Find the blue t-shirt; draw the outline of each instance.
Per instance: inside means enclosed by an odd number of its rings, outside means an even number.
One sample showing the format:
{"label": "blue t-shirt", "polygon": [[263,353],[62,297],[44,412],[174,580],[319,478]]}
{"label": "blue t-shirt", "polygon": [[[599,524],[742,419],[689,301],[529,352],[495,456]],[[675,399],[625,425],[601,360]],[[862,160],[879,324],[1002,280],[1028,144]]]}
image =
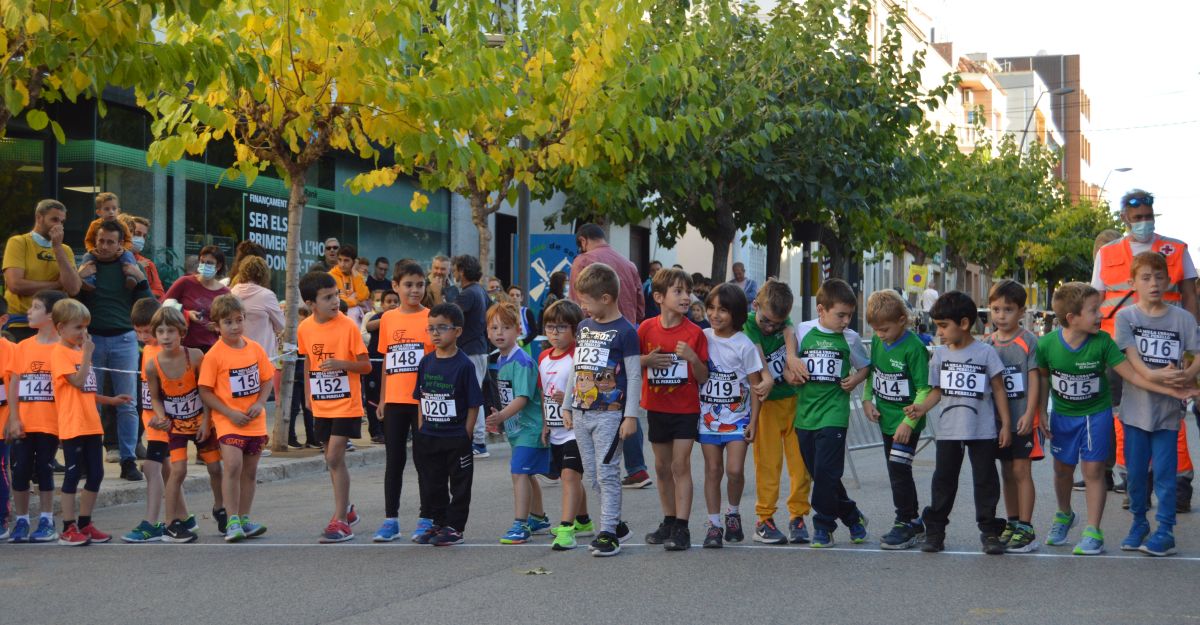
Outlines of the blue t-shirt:
{"label": "blue t-shirt", "polygon": [[[627,379],[624,360],[628,357],[641,355],[636,327],[622,317],[607,323],[599,323],[592,319],[583,320],[578,327],[574,357],[575,386],[573,394],[572,409],[584,411],[625,411]],[[632,401],[639,401],[635,396]]]}
{"label": "blue t-shirt", "polygon": [[469,355],[488,354],[489,348],[486,336],[486,315],[489,305],[489,300],[485,290],[477,283],[473,283],[461,290],[454,302],[459,306],[463,313],[464,317],[462,332],[457,341],[457,346]]}
{"label": "blue t-shirt", "polygon": [[417,380],[412,397],[419,402],[423,417],[420,433],[430,436],[443,437],[468,437],[466,422],[469,409],[480,407],[484,402],[473,364],[461,348],[453,357],[439,359],[435,351],[425,355],[418,366]]}

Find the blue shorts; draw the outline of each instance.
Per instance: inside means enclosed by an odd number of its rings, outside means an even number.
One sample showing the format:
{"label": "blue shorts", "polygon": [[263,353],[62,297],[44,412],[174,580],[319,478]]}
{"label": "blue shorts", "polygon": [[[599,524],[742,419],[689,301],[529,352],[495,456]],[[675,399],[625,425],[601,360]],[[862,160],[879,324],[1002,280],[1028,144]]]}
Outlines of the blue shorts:
{"label": "blue shorts", "polygon": [[510,473],[516,475],[525,475],[548,474],[550,469],[551,453],[549,448],[513,447],[510,462]]}
{"label": "blue shorts", "polygon": [[1081,462],[1106,462],[1111,454],[1112,439],[1114,432],[1112,408],[1101,412],[1083,417],[1062,415],[1052,411],[1050,424],[1051,436],[1049,443],[1053,457],[1064,464],[1073,466]]}
{"label": "blue shorts", "polygon": [[731,442],[745,442],[745,438],[744,433],[728,434],[720,434],[700,433],[698,441],[701,444],[723,446]]}

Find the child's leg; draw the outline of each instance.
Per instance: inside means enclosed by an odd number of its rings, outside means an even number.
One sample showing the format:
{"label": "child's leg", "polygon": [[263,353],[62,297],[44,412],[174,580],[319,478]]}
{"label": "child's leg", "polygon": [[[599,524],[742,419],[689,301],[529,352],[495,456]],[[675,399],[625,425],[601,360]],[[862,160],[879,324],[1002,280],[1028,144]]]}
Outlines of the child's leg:
{"label": "child's leg", "polygon": [[710,517],[720,514],[721,498],[721,484],[724,474],[724,455],[722,446],[714,444],[700,444],[705,463],[704,493],[707,513]]}
{"label": "child's leg", "polygon": [[1076,465],[1072,464],[1066,464],[1056,458],[1054,460],[1054,484],[1056,500],[1058,511],[1069,515],[1072,511],[1071,497]]}
{"label": "child's leg", "polygon": [[6,524],[10,513],[11,485],[11,479],[8,458],[8,445],[2,440],[0,440],[0,524]]}
{"label": "child's leg", "polygon": [[621,516],[622,492],[620,481],[620,471],[622,455],[622,441],[619,435],[619,430],[623,417],[617,413],[604,412],[597,415],[590,415],[592,423],[591,435],[597,456],[596,479],[598,483],[601,497],[601,531],[615,534]]}
{"label": "child's leg", "polygon": [[[220,458],[212,461],[206,462],[206,470],[209,476],[210,487],[213,497],[213,510],[219,510],[225,507],[225,494],[223,473],[225,469],[222,452]],[[182,490],[179,491],[179,498],[182,514],[187,515],[186,508],[183,497]]]}
{"label": "child's leg", "polygon": [[582,475],[571,469],[563,468],[561,476],[563,492],[562,497],[562,523],[572,523],[578,516],[587,514],[586,495],[582,485]]}
{"label": "child's leg", "polygon": [[523,522],[528,518],[530,511],[532,491],[530,481],[531,476],[527,475],[515,473],[511,475],[513,485],[514,499],[514,518]]}
{"label": "child's leg", "polygon": [[163,462],[147,459],[142,466],[147,484],[147,499],[145,520],[152,524],[157,524],[161,515],[165,485],[163,477]]}
{"label": "child's leg", "polygon": [[238,502],[239,514],[243,516],[249,515],[256,492],[256,481],[257,469],[261,456],[261,452],[250,455],[243,455],[242,465],[240,473],[239,496]]}
{"label": "child's leg", "polygon": [[53,435],[40,433],[35,435],[37,439],[34,450],[34,473],[38,482],[39,494],[40,514],[50,514],[53,509],[53,500],[55,491],[53,466],[59,447],[59,439]]}
{"label": "child's leg", "polygon": [[1004,501],[1006,514],[1009,519],[1018,518],[1020,515],[1020,502],[1017,483],[1013,468],[1014,460],[1000,460],[1000,473],[1002,489],[1002,494]]}
{"label": "child's leg", "polygon": [[239,506],[241,499],[241,476],[243,465],[243,454],[240,448],[222,443],[220,447],[222,456],[222,491],[227,511],[231,517],[240,515],[242,513]]}
{"label": "child's leg", "polygon": [[[1032,460],[1028,458],[1021,458],[1011,461],[1011,471],[1013,476],[1018,500],[1017,517],[1022,523],[1030,524],[1035,506],[1036,495],[1035,486],[1032,475]],[[1009,509],[1010,516],[1013,510]]]}
{"label": "child's leg", "polygon": [[672,470],[673,460],[673,442],[657,443],[652,442],[652,448],[655,461],[655,471],[658,482],[657,488],[661,506],[664,516],[674,517],[676,504],[674,475]]}
{"label": "child's leg", "polygon": [[739,506],[744,492],[745,478],[744,467],[749,445],[744,441],[733,441],[726,445],[727,456],[725,465],[727,480],[728,502],[730,506]]}
{"label": "child's leg", "polygon": [[333,488],[334,502],[334,513],[333,518],[346,522],[349,505],[350,476],[345,463],[346,444],[348,440],[347,436],[330,435],[326,444],[324,453]]}
{"label": "child's leg", "polygon": [[446,513],[446,525],[460,532],[465,532],[469,514],[473,476],[473,451],[471,439],[449,439],[454,445],[445,456],[450,498]]}
{"label": "child's leg", "polygon": [[529,475],[527,478],[531,488],[530,501],[530,513],[545,518],[546,514],[542,490],[537,480],[535,475]]}
{"label": "child's leg", "polygon": [[[67,468],[64,474],[61,492],[61,509],[64,526],[77,520],[76,499],[76,493],[83,469],[83,462],[82,437],[62,440],[65,464]],[[53,508],[43,508],[44,511]]]}
{"label": "child's leg", "polygon": [[400,496],[402,491],[403,473],[407,460],[407,439],[410,426],[412,406],[396,404],[386,404],[384,410],[384,417],[382,426],[385,442],[385,468],[384,483],[385,517],[391,519],[398,518]]}
{"label": "child's leg", "polygon": [[83,490],[80,499],[79,516],[90,518],[104,474],[103,464],[104,454],[102,434],[83,436],[82,449],[82,461],[87,468],[87,474]]}
{"label": "child's leg", "polygon": [[825,476],[824,481],[826,485],[828,501],[831,506],[830,513],[837,517],[848,527],[857,522],[861,514],[855,501],[851,500],[842,482],[845,459],[845,444],[846,428],[830,427],[818,431],[816,449],[817,462]]}
{"label": "child's leg", "polygon": [[187,474],[187,457],[185,448],[180,460],[178,452],[173,452],[171,468],[165,487],[166,495],[166,519],[168,523],[177,520],[183,521],[187,515],[183,497],[182,486]]}
{"label": "child's leg", "polygon": [[970,457],[972,473],[973,489],[977,526],[983,536],[999,536],[1005,526],[1005,521],[996,517],[996,509],[1001,489],[996,467],[996,457],[997,445],[995,440],[976,440],[965,443]]}
{"label": "child's leg", "polygon": [[[1176,504],[1177,486],[1175,477],[1178,469],[1177,432],[1170,430],[1159,430],[1150,434],[1150,444],[1153,467],[1154,490],[1158,500],[1156,516],[1160,529],[1173,530],[1176,520]],[[1130,492],[1132,510],[1133,496]]]}
{"label": "child's leg", "polygon": [[925,510],[923,517],[928,533],[934,535],[944,535],[950,513],[956,497],[960,472],[964,454],[963,441],[936,440],[935,468],[931,483],[931,503]]}
{"label": "child's leg", "polygon": [[1107,488],[1104,477],[1106,466],[1104,461],[1085,461],[1080,464],[1086,487],[1087,515],[1087,524],[1093,527],[1100,527],[1107,495]]}
{"label": "child's leg", "polygon": [[458,458],[447,446],[452,442],[437,437],[421,436],[422,443],[420,453],[421,461],[417,464],[423,471],[422,482],[428,484],[425,490],[427,494],[428,516],[436,526],[445,526],[447,522],[447,511],[450,501],[448,485],[450,462]]}
{"label": "child's leg", "polygon": [[915,483],[912,476],[912,465],[893,461],[891,455],[893,440],[891,436],[883,435],[884,443],[885,461],[890,483],[895,511],[895,520],[899,522],[911,522],[918,518],[919,512],[918,496]]}
{"label": "child's leg", "polygon": [[674,496],[674,516],[681,522],[687,521],[690,517],[693,497],[693,484],[691,472],[691,454],[695,439],[677,439],[672,442],[671,473],[673,478]]}
{"label": "child's leg", "polygon": [[797,431],[792,426],[791,420],[794,416],[795,398],[790,398],[785,405],[791,406],[788,419],[783,425],[782,449],[784,458],[787,464],[787,470],[789,481],[789,493],[786,503],[789,513],[789,518],[801,518],[808,515],[811,511],[810,499],[813,480],[801,452],[797,436]]}
{"label": "child's leg", "polygon": [[12,482],[12,503],[14,516],[25,516],[29,514],[30,487],[33,474],[33,445],[31,435],[27,434],[25,438],[14,440],[10,450],[10,458]]}

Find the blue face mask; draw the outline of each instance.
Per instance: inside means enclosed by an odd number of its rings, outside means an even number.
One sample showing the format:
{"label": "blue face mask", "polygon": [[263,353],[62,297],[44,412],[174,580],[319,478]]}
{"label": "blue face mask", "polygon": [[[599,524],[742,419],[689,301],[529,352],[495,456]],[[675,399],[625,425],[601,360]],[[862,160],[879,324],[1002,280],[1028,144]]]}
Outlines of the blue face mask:
{"label": "blue face mask", "polygon": [[198,273],[201,278],[206,279],[211,279],[215,277],[217,273],[216,265],[207,263],[203,263],[198,266]]}
{"label": "blue face mask", "polygon": [[47,238],[43,236],[39,233],[35,231],[31,232],[31,236],[35,243],[40,246],[44,248],[48,248],[52,246],[52,242]]}
{"label": "blue face mask", "polygon": [[1132,223],[1129,228],[1132,238],[1139,243],[1148,243],[1152,241],[1155,233],[1155,224],[1154,220],[1137,222]]}
{"label": "blue face mask", "polygon": [[131,238],[131,246],[134,252],[140,253],[144,248],[146,241],[144,237],[138,237],[136,236]]}

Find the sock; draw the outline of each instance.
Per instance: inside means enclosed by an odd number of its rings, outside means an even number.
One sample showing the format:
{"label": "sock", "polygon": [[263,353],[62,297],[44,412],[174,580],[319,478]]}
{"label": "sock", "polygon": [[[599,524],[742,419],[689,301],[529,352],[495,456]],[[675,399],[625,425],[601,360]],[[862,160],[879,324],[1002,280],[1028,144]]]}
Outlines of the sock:
{"label": "sock", "polygon": [[708,520],[711,525],[715,527],[721,527],[721,519],[720,514],[708,514]]}
{"label": "sock", "polygon": [[75,522],[74,520],[70,520],[64,519],[63,522],[63,530],[64,532],[68,530],[72,524],[76,523]]}
{"label": "sock", "polygon": [[548,520],[548,516],[543,513],[531,513],[529,518],[535,519],[540,521],[544,521]]}
{"label": "sock", "polygon": [[740,506],[734,505],[730,505],[727,510],[727,514],[740,514],[739,507]]}
{"label": "sock", "polygon": [[688,529],[688,519],[684,518],[676,518],[675,525],[679,528]]}
{"label": "sock", "polygon": [[398,517],[386,517],[385,520],[388,521],[394,522],[398,522]]}
{"label": "sock", "polygon": [[581,514],[576,516],[575,521],[576,522],[582,525],[586,525],[591,520],[588,514]]}
{"label": "sock", "polygon": [[41,512],[39,516],[42,518],[46,519],[52,523],[53,521],[53,513],[51,512]]}
{"label": "sock", "polygon": [[676,517],[674,516],[664,516],[662,524],[668,527],[671,527],[675,525]]}
{"label": "sock", "polygon": [[528,523],[528,519],[515,518],[515,522],[520,525],[527,525]]}
{"label": "sock", "polygon": [[573,527],[575,523],[568,521],[564,521],[560,522],[560,527]]}
{"label": "sock", "polygon": [[1008,518],[1007,516],[1007,521],[1011,524],[1019,522],[1019,520],[1017,516],[1009,516]]}
{"label": "sock", "polygon": [[80,528],[86,527],[91,524],[91,515],[79,515],[78,521]]}

